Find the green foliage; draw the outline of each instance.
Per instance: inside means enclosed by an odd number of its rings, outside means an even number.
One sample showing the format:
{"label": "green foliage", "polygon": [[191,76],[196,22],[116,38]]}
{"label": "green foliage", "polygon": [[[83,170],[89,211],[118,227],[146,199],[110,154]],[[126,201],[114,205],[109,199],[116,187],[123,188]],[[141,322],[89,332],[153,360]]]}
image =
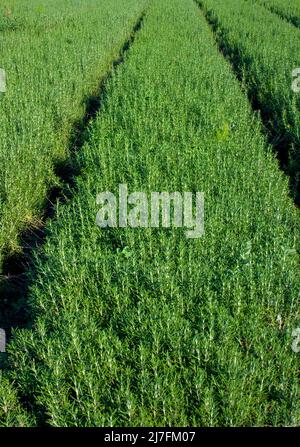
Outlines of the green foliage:
{"label": "green foliage", "polygon": [[[48,224],[48,239],[42,254],[37,254],[35,266],[39,276],[31,288],[30,304],[34,322],[33,329],[16,331],[9,347],[11,375],[23,396],[33,396],[46,415],[47,423],[54,426],[141,426],[187,426],[299,425],[299,356],[291,350],[292,330],[299,325],[299,215],[288,196],[287,181],[265,141],[259,119],[255,116],[230,67],[216,47],[210,28],[193,0],[153,0],[133,46],[108,83],[101,111],[90,128],[88,140],[76,158],[83,174],[78,178],[73,198],[68,204],[57,206],[57,217]],[[95,224],[97,193],[104,191],[116,192],[120,183],[127,183],[130,191],[203,191],[205,195],[205,234],[201,239],[187,240],[182,229],[99,229]]]}
{"label": "green foliage", "polygon": [[25,427],[34,425],[34,419],[25,412],[21,407],[14,389],[12,387],[8,380],[3,375],[0,370],[0,427]]}
{"label": "green foliage", "polygon": [[130,35],[135,24],[142,12],[148,0],[128,0],[125,5],[122,0],[110,0],[103,2],[99,0],[64,0],[48,0],[44,2],[37,0],[7,0],[0,8],[0,68],[5,69],[7,77],[7,92],[0,97],[0,273],[3,256],[18,249],[18,235],[26,227],[37,224],[45,205],[47,193],[51,187],[58,184],[59,180],[55,174],[56,170],[69,156],[69,142],[73,137],[72,132],[84,115],[89,97],[97,91],[101,80],[111,68],[112,61],[118,58],[120,50]]}
{"label": "green foliage", "polygon": [[202,0],[197,2],[203,6],[208,19],[213,26],[219,46],[225,55],[229,57],[240,79],[245,85],[252,101],[255,106],[259,106],[270,135],[289,176],[292,193],[297,203],[300,203],[300,94],[292,91],[292,71],[300,65],[300,30],[299,30],[258,4],[252,1],[236,0]]}
{"label": "green foliage", "polygon": [[[122,0],[110,0],[103,2],[99,0],[84,1],[80,0],[47,0],[46,2],[38,0],[8,0],[0,5],[0,68],[6,69],[7,91],[0,98],[0,283],[2,279],[2,260],[7,254],[18,250],[18,234],[29,225],[35,225],[44,208],[48,190],[60,181],[55,174],[56,168],[70,156],[69,141],[74,139],[72,133],[84,115],[89,97],[98,92],[99,84],[111,69],[112,62],[119,57],[120,50],[129,37],[148,0],[128,0],[125,5]],[[17,397],[8,384],[7,379],[0,382],[0,425],[26,425],[26,420],[17,403]],[[0,298],[1,310],[7,299],[5,288],[0,287],[1,293]]]}
{"label": "green foliage", "polygon": [[295,26],[300,27],[300,4],[299,0],[289,0],[288,2],[285,0],[250,0],[258,3],[264,6],[272,12],[279,15],[281,18],[285,19],[290,22]]}

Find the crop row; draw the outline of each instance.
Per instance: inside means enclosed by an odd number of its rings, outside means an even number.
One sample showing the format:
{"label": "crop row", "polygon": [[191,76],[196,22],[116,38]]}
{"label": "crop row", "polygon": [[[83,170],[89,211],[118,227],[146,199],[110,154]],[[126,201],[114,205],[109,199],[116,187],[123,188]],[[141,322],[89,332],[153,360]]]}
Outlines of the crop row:
{"label": "crop row", "polygon": [[[255,116],[230,67],[216,47],[211,31],[193,0],[152,0],[143,25],[125,59],[108,81],[102,108],[90,129],[88,140],[76,157],[82,173],[78,178],[73,198],[66,204],[57,206],[57,218],[49,222],[47,229],[49,235],[43,252],[37,255],[35,266],[38,277],[31,289],[29,304],[33,320],[33,329],[16,331],[9,346],[10,375],[28,408],[34,400],[36,415],[54,426],[145,425],[165,426],[209,425],[294,425],[300,422],[297,410],[298,382],[298,358],[291,348],[291,332],[299,322],[297,310],[300,281],[299,274],[299,216],[288,196],[288,184],[263,136],[261,121]],[[183,228],[98,228],[95,224],[97,210],[96,195],[106,190],[118,195],[118,184],[126,184],[130,192],[175,191],[203,191],[205,196],[205,235],[197,239],[187,239]]]}
{"label": "crop row", "polygon": [[229,57],[239,77],[244,83],[254,106],[260,108],[266,126],[269,132],[272,143],[278,151],[280,159],[291,179],[291,189],[296,201],[300,202],[300,95],[294,92],[292,85],[294,79],[292,75],[293,70],[299,66],[299,53],[300,31],[260,5],[242,0],[202,0],[198,2],[203,6],[208,19],[213,26],[220,47],[224,54]]}
{"label": "crop row", "polygon": [[30,28],[33,34],[48,32],[55,27],[65,24],[69,21],[73,20],[86,11],[86,9],[83,0],[65,0],[62,5],[56,0],[48,0],[42,3],[38,0],[31,0],[30,3],[25,0],[10,0],[1,4],[0,11],[0,32],[11,32],[12,38],[15,31],[29,31]]}
{"label": "crop row", "polygon": [[[39,218],[44,208],[48,190],[60,181],[56,175],[57,167],[69,159],[69,141],[75,141],[74,129],[78,126],[87,109],[89,100],[97,91],[101,80],[111,68],[113,60],[118,59],[120,50],[131,34],[132,30],[142,13],[147,1],[130,0],[125,3],[119,0],[98,1],[67,0],[63,2],[57,0],[37,1],[15,0],[0,5],[0,68],[5,70],[7,82],[5,95],[0,93],[0,326],[14,324],[6,319],[7,308],[14,309],[15,304],[9,301],[16,293],[15,289],[8,291],[7,287],[2,287],[2,262],[4,257],[18,249],[18,235],[25,227],[40,225]],[[17,396],[11,385],[0,375],[0,425],[26,425],[27,417],[17,402]],[[6,355],[0,354],[0,368]]]}
{"label": "crop row", "polygon": [[250,0],[250,2],[258,3],[264,6],[272,12],[279,15],[282,18],[290,22],[295,26],[300,27],[300,4],[298,0],[289,0],[288,2],[285,0]]}
{"label": "crop row", "polygon": [[74,137],[73,132],[85,113],[89,100],[97,91],[100,81],[110,69],[113,60],[118,58],[120,49],[129,37],[136,22],[141,15],[146,1],[130,0],[125,4],[120,0],[110,0],[106,2],[92,0],[87,3],[81,0],[63,2],[56,0],[49,0],[42,5],[35,1],[29,3],[19,0],[0,8],[0,68],[6,71],[7,86],[5,95],[0,96],[0,275],[3,256],[15,252],[19,246],[18,236],[23,229],[29,226],[38,226],[48,191],[60,181],[56,174],[69,155],[69,143]]}

